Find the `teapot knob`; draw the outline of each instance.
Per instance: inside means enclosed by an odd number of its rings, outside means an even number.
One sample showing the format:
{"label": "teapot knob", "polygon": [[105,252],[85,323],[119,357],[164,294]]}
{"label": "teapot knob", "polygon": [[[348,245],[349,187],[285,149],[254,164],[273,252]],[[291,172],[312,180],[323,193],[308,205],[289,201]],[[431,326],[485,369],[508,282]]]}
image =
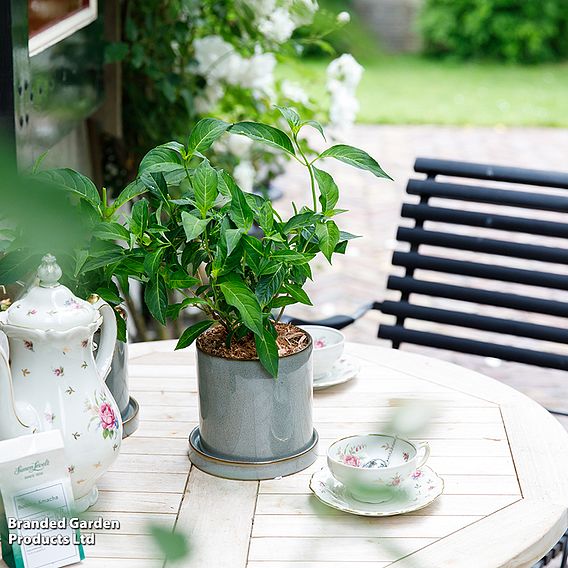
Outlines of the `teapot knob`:
{"label": "teapot knob", "polygon": [[61,269],[57,263],[54,255],[46,254],[42,259],[42,263],[39,267],[37,273],[39,280],[39,285],[46,288],[58,286],[59,284],[59,279],[62,275]]}

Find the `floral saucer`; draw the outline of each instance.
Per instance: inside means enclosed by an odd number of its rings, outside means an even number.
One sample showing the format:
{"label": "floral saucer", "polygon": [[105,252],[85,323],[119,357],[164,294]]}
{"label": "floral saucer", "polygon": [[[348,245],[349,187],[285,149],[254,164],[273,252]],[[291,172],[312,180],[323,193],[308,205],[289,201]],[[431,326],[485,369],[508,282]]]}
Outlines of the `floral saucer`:
{"label": "floral saucer", "polygon": [[375,504],[358,501],[353,498],[345,486],[334,478],[326,465],[320,470],[314,473],[310,481],[310,488],[319,500],[331,507],[341,511],[357,515],[377,517],[398,515],[408,513],[425,507],[432,503],[443,492],[444,482],[431,468],[425,466],[418,470],[407,480],[394,489],[391,499],[385,502]]}
{"label": "floral saucer", "polygon": [[313,390],[319,390],[347,382],[356,376],[360,370],[360,364],[355,360],[348,356],[344,356],[339,359],[328,372],[318,376],[314,376],[313,385]]}

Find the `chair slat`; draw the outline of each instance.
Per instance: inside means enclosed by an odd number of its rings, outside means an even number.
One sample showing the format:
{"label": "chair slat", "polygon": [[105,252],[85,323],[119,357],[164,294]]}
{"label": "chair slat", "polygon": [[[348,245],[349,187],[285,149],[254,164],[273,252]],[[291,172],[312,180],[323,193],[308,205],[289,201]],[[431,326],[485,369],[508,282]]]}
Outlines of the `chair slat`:
{"label": "chair slat", "polygon": [[404,343],[408,343],[488,357],[493,357],[516,362],[568,371],[568,357],[548,352],[508,346],[474,340],[455,337],[434,333],[415,330],[410,330],[398,325],[393,326],[382,324],[379,328],[378,336],[392,341],[395,346]]}
{"label": "chair slat", "polygon": [[456,200],[525,208],[530,209],[563,212],[568,212],[568,197],[500,189],[495,188],[437,182],[429,179],[421,180],[412,179],[408,181],[407,190],[409,194],[431,197],[436,197]]}
{"label": "chair slat", "polygon": [[397,302],[391,301],[383,301],[381,311],[386,314],[404,318],[408,318],[452,325],[460,327],[505,334],[559,343],[568,343],[568,329],[530,323],[463,312],[415,305],[402,301]]}
{"label": "chair slat", "polygon": [[560,238],[568,238],[568,224],[531,219],[452,209],[441,207],[432,207],[426,204],[404,204],[401,213],[402,217],[423,221],[433,221],[494,229]]}
{"label": "chair slat", "polygon": [[564,188],[568,190],[568,173],[520,168],[445,160],[425,158],[417,158],[414,168],[416,172],[425,173],[429,175],[444,175],[475,179],[499,181],[539,186]]}
{"label": "chair slat", "polygon": [[535,245],[475,237],[465,236],[425,230],[420,228],[414,228],[400,227],[397,232],[397,240],[417,244],[423,244],[461,250],[533,260],[537,260],[554,263],[568,264],[568,249]]}
{"label": "chair slat", "polygon": [[459,286],[442,283],[419,280],[409,277],[389,276],[387,283],[387,289],[400,291],[408,294],[412,293],[473,303],[488,305],[562,317],[568,317],[568,303],[557,301],[489,290]]}
{"label": "chair slat", "polygon": [[530,270],[492,265],[467,261],[449,259],[425,255],[414,252],[402,252],[396,251],[393,255],[392,264],[410,269],[423,269],[438,272],[509,282],[568,291],[568,276],[554,273],[547,273]]}

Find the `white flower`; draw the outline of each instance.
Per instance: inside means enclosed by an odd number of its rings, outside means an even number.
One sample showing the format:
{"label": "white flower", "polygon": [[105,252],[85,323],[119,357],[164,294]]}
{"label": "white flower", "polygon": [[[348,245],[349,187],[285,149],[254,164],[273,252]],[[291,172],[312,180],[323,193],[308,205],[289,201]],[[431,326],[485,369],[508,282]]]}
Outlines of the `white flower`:
{"label": "white flower", "polygon": [[270,15],[276,8],[276,0],[246,0],[246,2],[253,12],[258,16],[264,17]]}
{"label": "white flower", "polygon": [[253,164],[248,160],[242,160],[235,168],[233,172],[233,176],[238,185],[243,191],[248,192],[252,192],[254,186],[255,176],[255,170]]}
{"label": "white flower", "polygon": [[339,83],[354,92],[358,85],[361,79],[363,71],[363,67],[358,63],[351,54],[344,54],[334,60],[328,65],[327,72],[327,86],[330,91],[333,90],[335,85]]}
{"label": "white flower", "polygon": [[359,108],[359,103],[355,95],[349,89],[342,87],[338,87],[331,92],[330,111],[330,126],[337,131],[344,131],[350,127],[354,122]]}
{"label": "white flower", "polygon": [[337,16],[337,22],[341,24],[346,24],[350,22],[351,18],[350,13],[346,11],[341,11]]}
{"label": "white flower", "polygon": [[200,95],[194,98],[195,109],[198,114],[205,114],[212,110],[222,97],[224,93],[223,87],[218,82],[213,82],[207,84]]}
{"label": "white flower", "polygon": [[300,103],[304,105],[309,105],[309,97],[300,85],[296,83],[287,80],[283,80],[281,84],[281,92],[284,97],[294,102]]}
{"label": "white flower", "polygon": [[330,126],[337,132],[344,132],[352,125],[355,120],[359,107],[355,92],[358,85],[361,79],[363,69],[350,54],[344,54],[331,62],[327,69],[327,88],[330,94]]}
{"label": "white flower", "polygon": [[288,40],[291,36],[296,26],[294,22],[291,18],[290,14],[286,8],[280,7],[275,10],[265,18],[261,19],[258,24],[258,29],[267,39],[272,40],[278,43],[282,43]]}
{"label": "white flower", "polygon": [[232,45],[225,41],[219,36],[207,36],[207,37],[195,39],[193,43],[197,65],[197,72],[205,76],[207,80],[226,80],[230,78],[234,72],[238,72],[242,59],[235,51]]}
{"label": "white flower", "polygon": [[248,154],[253,143],[253,141],[245,136],[232,134],[227,138],[226,142],[228,151],[235,156],[241,158]]}
{"label": "white flower", "polygon": [[231,82],[240,86],[267,93],[272,91],[274,83],[274,71],[276,64],[276,57],[271,53],[263,53],[259,52],[248,59],[242,59],[240,67],[235,74],[231,76]]}
{"label": "white flower", "polygon": [[292,0],[290,11],[291,17],[297,27],[304,26],[311,24],[313,21],[315,13],[319,8],[317,0]]}

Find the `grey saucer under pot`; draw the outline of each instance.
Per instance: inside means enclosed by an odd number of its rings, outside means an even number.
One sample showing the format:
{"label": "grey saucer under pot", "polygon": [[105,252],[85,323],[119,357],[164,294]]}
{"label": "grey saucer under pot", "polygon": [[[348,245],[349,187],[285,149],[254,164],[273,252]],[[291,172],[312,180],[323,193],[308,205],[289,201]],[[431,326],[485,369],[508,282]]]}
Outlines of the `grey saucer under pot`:
{"label": "grey saucer under pot", "polygon": [[221,477],[243,480],[269,479],[295,473],[308,467],[316,460],[318,436],[313,426],[312,407],[312,341],[300,352],[280,358],[278,379],[271,378],[258,361],[235,360],[209,355],[197,347],[197,369],[200,411],[200,425],[191,433],[189,441],[189,457],[194,465],[205,472]]}
{"label": "grey saucer under pot", "polygon": [[120,410],[123,426],[123,439],[134,433],[138,427],[139,423],[139,404],[129,393],[128,362],[128,344],[117,340],[114,352],[110,371],[106,379],[106,383]]}

